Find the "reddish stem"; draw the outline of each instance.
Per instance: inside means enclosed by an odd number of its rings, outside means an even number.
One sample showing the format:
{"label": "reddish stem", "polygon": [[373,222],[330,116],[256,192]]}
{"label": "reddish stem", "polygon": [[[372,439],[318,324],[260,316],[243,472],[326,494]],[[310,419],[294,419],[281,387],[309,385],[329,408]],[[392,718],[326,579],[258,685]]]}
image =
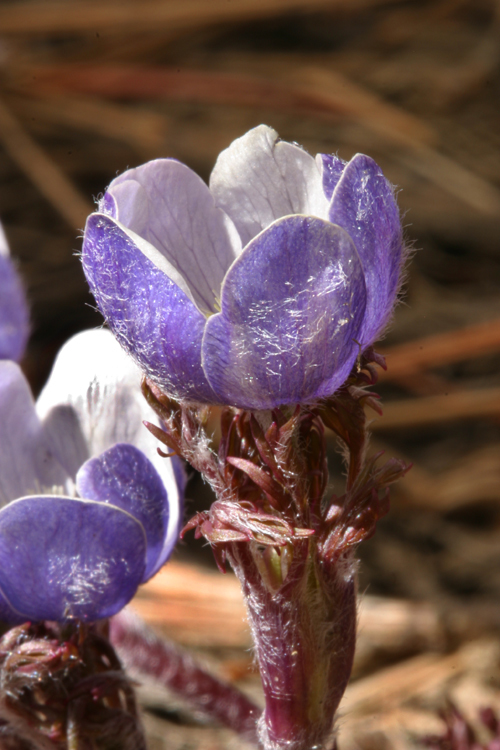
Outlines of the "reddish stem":
{"label": "reddish stem", "polygon": [[334,747],[333,726],[334,717],[350,676],[354,654],[356,633],[356,591],[354,567],[349,557],[340,558],[334,566],[318,558],[313,541],[301,540],[293,547],[293,557],[283,585],[275,587],[276,578],[268,551],[257,544],[231,543],[228,558],[242,585],[257,652],[266,702],[265,711],[259,723],[259,738],[265,750],[329,750]]}
{"label": "reddish stem", "polygon": [[167,640],[159,637],[138,618],[125,610],[110,620],[110,638],[126,668],[152,678],[186,700],[190,705],[234,731],[250,743],[257,744],[256,722],[262,710],[237,689],[203,670],[189,654]]}

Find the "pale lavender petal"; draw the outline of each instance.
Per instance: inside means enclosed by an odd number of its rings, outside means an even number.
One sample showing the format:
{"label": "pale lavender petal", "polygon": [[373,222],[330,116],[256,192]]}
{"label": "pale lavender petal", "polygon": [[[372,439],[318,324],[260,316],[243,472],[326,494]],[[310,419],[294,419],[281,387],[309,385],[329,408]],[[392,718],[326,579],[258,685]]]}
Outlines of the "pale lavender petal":
{"label": "pale lavender petal", "polygon": [[8,603],[26,619],[62,621],[72,619],[91,621],[111,616],[121,609],[133,596],[144,575],[146,546],[146,539],[141,525],[132,516],[113,506],[60,496],[35,496],[20,499],[3,508],[0,514],[0,589]]}
{"label": "pale lavender petal", "polygon": [[333,194],[330,209],[330,220],[347,231],[355,243],[364,269],[367,291],[367,303],[365,320],[359,335],[359,341],[363,347],[370,345],[388,322],[392,312],[399,285],[403,250],[403,243],[400,217],[393,190],[377,164],[368,156],[357,154],[346,166]]}
{"label": "pale lavender petal", "polygon": [[24,353],[29,335],[29,314],[23,286],[10,258],[0,252],[0,359],[7,359],[19,361]]}
{"label": "pale lavender petal", "polygon": [[[157,452],[158,442],[144,426],[143,421],[158,422],[156,415],[143,397],[140,388],[142,373],[132,359],[120,346],[111,332],[106,329],[95,329],[79,333],[66,342],[57,355],[51,374],[36,404],[37,411],[51,440],[53,450],[73,478],[80,467],[89,457],[99,455],[117,443],[130,443],[142,451],[157,469],[167,490],[172,505],[168,526],[177,529],[182,513],[180,506],[185,484],[184,472],[180,458],[164,459]],[[69,421],[73,421],[73,430],[69,430]]]}
{"label": "pale lavender petal", "polygon": [[10,257],[10,250],[8,242],[2,225],[0,221],[0,257]]}
{"label": "pale lavender petal", "polygon": [[68,476],[56,459],[50,449],[48,440],[35,410],[30,389],[18,365],[8,361],[0,361],[0,506],[24,495],[39,493],[46,489],[50,490],[54,487],[67,488]]}
{"label": "pale lavender petal", "polygon": [[63,404],[52,408],[43,421],[43,428],[47,439],[47,443],[50,449],[69,476],[74,481],[79,468],[89,457],[89,448],[83,433],[77,411],[71,405]]}
{"label": "pale lavender petal", "polygon": [[241,241],[232,222],[225,213],[215,206],[214,199],[205,183],[188,167],[173,159],[157,159],[135,169],[129,170],[114,180],[107,191],[115,200],[117,207],[117,218],[121,224],[146,240],[164,255],[186,281],[200,310],[207,314],[216,312],[222,282],[227,269],[241,251]]}
{"label": "pale lavender petal", "polygon": [[168,538],[170,508],[166,490],[156,469],[141,451],[128,444],[118,444],[96,458],[90,460],[82,466],[77,475],[77,488],[81,497],[114,505],[129,513],[142,524],[147,537],[147,559],[144,580],[150,578],[166,561],[178,539],[178,534],[174,532]]}
{"label": "pale lavender petal", "polygon": [[36,403],[37,412],[50,432],[57,454],[66,466],[68,449],[66,435],[61,441],[58,426],[59,419],[69,419],[69,409],[76,415],[76,428],[83,437],[86,448],[75,463],[75,451],[71,449],[69,457],[74,471],[69,472],[74,475],[83,462],[90,457],[101,453],[118,442],[137,443],[146,432],[142,421],[148,419],[152,420],[154,415],[145,402],[140,391],[141,372],[130,356],[123,350],[109,330],[97,329],[79,333],[66,342],[59,352],[48,380]]}
{"label": "pale lavender petal", "polygon": [[223,286],[221,313],[208,319],[203,345],[203,365],[208,379],[222,401],[242,408],[264,409],[287,403],[307,402],[331,394],[344,382],[358,354],[357,335],[364,316],[365,290],[362,268],[354,244],[345,231],[327,222],[310,217],[296,216],[278,221],[257,237],[246,249],[230,270]]}
{"label": "pale lavender petal", "polygon": [[328,201],[330,201],[336,186],[340,178],[347,163],[336,155],[332,154],[318,154],[316,157],[316,162],[321,172],[323,190]]}
{"label": "pale lavender petal", "polygon": [[175,397],[196,401],[215,401],[214,395],[201,368],[201,340],[206,319],[185,292],[151,261],[115,221],[101,214],[93,214],[88,219],[85,232],[82,257],[85,274],[101,311],[119,342],[133,357],[146,374],[168,393]]}
{"label": "pale lavender petal", "polygon": [[278,140],[277,132],[267,126],[261,125],[251,130],[233,143],[219,155],[210,179],[210,189],[216,199],[217,204],[230,216],[239,232],[244,245],[278,218],[293,214],[307,214],[327,219],[328,213],[328,202],[323,191],[320,172],[313,158],[299,146]]}

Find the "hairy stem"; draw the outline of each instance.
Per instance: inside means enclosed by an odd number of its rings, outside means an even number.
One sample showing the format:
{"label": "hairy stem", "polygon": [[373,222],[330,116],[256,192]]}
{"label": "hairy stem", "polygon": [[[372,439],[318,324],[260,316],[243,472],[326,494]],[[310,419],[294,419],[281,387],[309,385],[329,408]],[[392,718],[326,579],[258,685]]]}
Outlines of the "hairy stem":
{"label": "hairy stem", "polygon": [[261,713],[261,709],[234,687],[214,677],[201,668],[190,655],[166,640],[159,637],[138,618],[125,610],[110,621],[110,637],[125,667],[149,677],[168,688],[186,700],[191,706],[236,732],[247,741],[257,745],[256,722]]}
{"label": "hairy stem", "polygon": [[265,750],[309,750],[313,748],[329,750],[334,746],[333,725],[334,717],[350,675],[354,654],[356,631],[356,590],[353,563],[346,559],[332,568],[318,559],[314,545],[309,541],[303,540],[293,548],[293,558],[282,585],[276,587],[276,578],[266,574],[266,565],[270,561],[269,550],[242,543],[232,543],[228,558],[241,582],[256,646],[266,703],[265,711],[259,723],[259,738]]}

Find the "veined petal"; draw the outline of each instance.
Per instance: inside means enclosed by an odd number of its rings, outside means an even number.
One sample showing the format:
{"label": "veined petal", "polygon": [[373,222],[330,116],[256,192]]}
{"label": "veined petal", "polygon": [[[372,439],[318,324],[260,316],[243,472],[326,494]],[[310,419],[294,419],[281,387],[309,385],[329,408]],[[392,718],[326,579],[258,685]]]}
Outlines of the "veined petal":
{"label": "veined petal", "polygon": [[43,421],[43,426],[49,448],[74,482],[79,467],[89,458],[89,445],[84,436],[79,416],[75,408],[68,404],[61,404],[51,409]]}
{"label": "veined petal", "polygon": [[333,154],[318,154],[316,157],[316,162],[321,174],[322,184],[324,193],[328,201],[331,200],[334,190],[341,176],[346,165],[346,162]]}
{"label": "veined petal", "polygon": [[356,246],[364,269],[367,292],[367,302],[365,319],[359,335],[359,340],[363,348],[372,343],[388,321],[392,312],[399,284],[403,247],[401,223],[393,190],[380,168],[371,158],[358,153],[346,166],[333,194],[329,213],[330,221],[344,228],[352,238]]}
{"label": "veined petal", "polygon": [[49,442],[35,410],[30,389],[18,365],[8,361],[0,361],[0,506],[24,495],[39,493],[45,488],[66,487],[68,476],[56,459],[50,449]]}
{"label": "veined petal", "polygon": [[74,479],[79,468],[90,457],[99,455],[117,443],[130,443],[143,452],[158,470],[173,506],[169,521],[175,528],[179,521],[179,509],[185,482],[181,460],[176,457],[165,459],[157,454],[157,441],[144,426],[143,421],[157,422],[157,417],[142,395],[140,388],[142,373],[129,355],[124,351],[110,331],[106,329],[95,329],[79,333],[66,342],[59,352],[48,380],[37,401],[36,408],[50,439],[54,451],[69,473]]}
{"label": "veined petal", "polygon": [[82,257],[85,274],[101,311],[121,345],[160,387],[173,396],[194,401],[213,402],[215,398],[201,367],[201,340],[206,319],[198,309],[189,295],[149,258],[127,232],[114,220],[102,214],[93,214],[88,219],[85,232]]}
{"label": "veined petal", "polygon": [[[136,444],[139,434],[146,431],[142,423],[144,419],[153,419],[153,413],[145,403],[140,390],[141,374],[138,367],[122,348],[109,330],[95,329],[79,333],[66,342],[59,352],[48,380],[36,403],[37,411],[51,437],[57,454],[72,476],[90,456],[98,455],[116,443],[121,442]],[[68,440],[68,429],[61,431],[60,422],[74,420],[74,428],[76,448]]]}
{"label": "veined petal", "polygon": [[157,159],[135,169],[129,170],[114,180],[107,191],[114,197],[117,208],[117,218],[121,224],[146,240],[164,255],[187,282],[197,306],[205,313],[215,313],[222,282],[227,269],[241,251],[241,242],[233,223],[225,213],[215,206],[214,199],[205,183],[188,167],[173,159]]}
{"label": "veined petal", "polygon": [[365,290],[362,267],[352,240],[344,230],[320,219],[294,215],[277,221],[253,240],[227,273],[222,292],[222,312],[208,319],[203,344],[203,367],[212,386],[223,402],[243,408],[266,409],[281,404],[307,402],[332,393],[344,382],[358,354],[357,335],[364,316]]}
{"label": "veined petal", "polygon": [[113,615],[129,602],[143,578],[145,566],[146,540],[141,524],[129,514],[114,506],[61,496],[22,497],[0,511],[0,591],[10,606],[25,619],[62,621],[72,619],[93,621]]}
{"label": "veined petal", "polygon": [[210,189],[216,199],[217,204],[231,217],[245,245],[262,230],[281,217],[293,214],[307,214],[326,219],[328,215],[328,202],[323,191],[320,173],[314,159],[299,146],[278,140],[278,133],[262,124],[236,140],[220,154],[210,177]]}
{"label": "veined petal", "polygon": [[147,580],[162,566],[173,549],[178,537],[174,529],[170,529],[172,533],[168,535],[169,527],[170,503],[163,483],[156,469],[143,453],[131,445],[125,444],[118,444],[99,456],[88,461],[80,469],[77,476],[77,488],[81,497],[114,505],[129,513],[140,522],[144,529],[147,540],[147,561],[143,580]]}

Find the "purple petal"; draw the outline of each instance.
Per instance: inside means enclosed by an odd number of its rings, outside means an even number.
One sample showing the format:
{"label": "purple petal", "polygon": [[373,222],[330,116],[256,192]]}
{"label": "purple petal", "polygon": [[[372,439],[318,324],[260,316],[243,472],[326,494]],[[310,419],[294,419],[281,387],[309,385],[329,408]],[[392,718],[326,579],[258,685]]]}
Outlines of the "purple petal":
{"label": "purple petal", "polygon": [[115,221],[101,214],[93,214],[88,218],[83,245],[83,265],[88,282],[100,308],[120,344],[131,354],[142,369],[164,390],[173,396],[195,401],[212,402],[216,400],[201,367],[201,340],[206,319],[185,292],[151,261]]}
{"label": "purple petal", "polygon": [[358,154],[348,163],[334,191],[330,208],[330,220],[347,231],[355,243],[364,269],[367,291],[367,303],[365,319],[359,335],[359,340],[363,348],[371,344],[387,323],[391,315],[399,285],[403,246],[401,222],[392,187],[376,163],[366,155]]}
{"label": "purple petal", "polygon": [[99,212],[109,216],[112,218],[116,219],[118,214],[118,208],[115,199],[111,193],[106,192],[103,197],[99,201]]}
{"label": "purple petal", "polygon": [[27,618],[22,614],[13,609],[8,603],[0,591],[0,623],[7,623],[11,625],[21,624],[26,621]]}
{"label": "purple petal", "polygon": [[342,229],[320,219],[298,216],[279,220],[257,237],[245,250],[229,271],[223,287],[221,313],[208,319],[203,345],[203,365],[208,378],[219,397],[225,402],[242,408],[265,409],[281,404],[307,402],[333,393],[347,377],[358,353],[357,336],[365,311],[365,289],[362,268],[352,240]]}
{"label": "purple petal", "polygon": [[30,389],[18,365],[8,361],[0,361],[0,506],[24,495],[36,493],[55,486],[65,488],[68,476],[55,458],[49,447],[49,442],[36,413]]}
{"label": "purple petal", "polygon": [[129,170],[113,181],[107,191],[115,198],[118,209],[117,218],[121,224],[149,242],[174,266],[187,282],[199,309],[208,314],[216,311],[220,288],[226,271],[241,251],[241,242],[233,224],[226,214],[215,206],[214,199],[205,183],[188,167],[172,159],[157,159],[135,169]]}
{"label": "purple petal", "polygon": [[23,357],[29,334],[29,314],[23,286],[10,258],[0,253],[0,359],[7,359],[18,361]]}
{"label": "purple petal", "polygon": [[74,619],[93,621],[113,615],[130,601],[143,577],[145,564],[146,540],[142,527],[132,516],[113,506],[60,496],[35,496],[20,499],[0,511],[0,589],[8,603],[27,620],[63,620]]}
{"label": "purple petal", "polygon": [[176,533],[172,533],[168,537],[170,511],[167,493],[160,477],[154,466],[141,452],[131,445],[125,444],[118,444],[101,455],[86,462],[77,474],[77,488],[81,497],[114,505],[129,513],[140,522],[144,529],[147,539],[147,559],[144,580],[152,576],[164,563],[173,549],[178,537]]}
{"label": "purple petal", "polygon": [[214,194],[217,204],[233,219],[244,246],[261,231],[277,219],[292,214],[308,214],[327,219],[328,204],[322,189],[320,173],[314,159],[297,145],[278,140],[278,133],[264,124],[249,131],[220,154],[210,177],[210,190]]}
{"label": "purple petal", "polygon": [[326,198],[330,201],[336,186],[341,176],[346,165],[346,162],[333,154],[318,154],[316,158],[317,163],[320,168],[322,177],[322,185]]}

